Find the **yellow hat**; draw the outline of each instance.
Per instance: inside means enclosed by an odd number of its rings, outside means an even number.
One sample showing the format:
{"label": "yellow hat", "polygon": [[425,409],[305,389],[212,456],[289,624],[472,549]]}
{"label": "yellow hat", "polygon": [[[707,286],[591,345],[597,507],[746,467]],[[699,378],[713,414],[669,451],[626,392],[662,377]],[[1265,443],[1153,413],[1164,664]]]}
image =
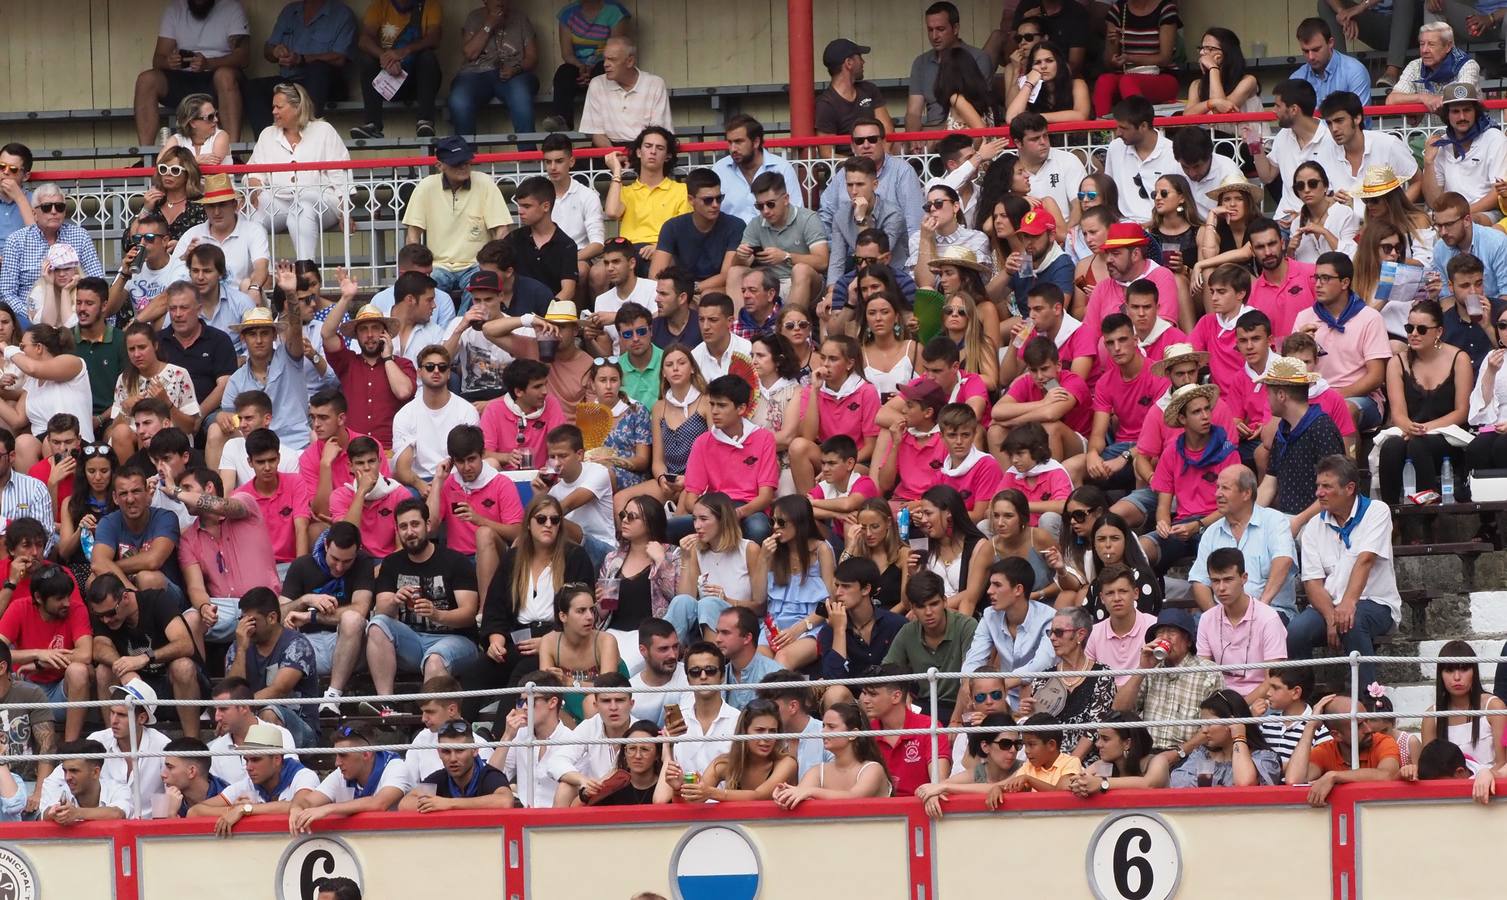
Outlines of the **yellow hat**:
{"label": "yellow hat", "polygon": [[579,318],[576,305],[571,301],[560,299],[556,299],[549,304],[544,319],[549,322],[567,324],[579,324]]}
{"label": "yellow hat", "polygon": [[1383,196],[1388,193],[1401,187],[1402,183],[1392,168],[1387,165],[1376,165],[1369,167],[1365,170],[1361,184],[1355,189],[1354,194],[1357,198],[1366,199]]}
{"label": "yellow hat", "polygon": [[367,322],[377,322],[384,325],[389,334],[396,334],[400,329],[400,323],[395,319],[384,315],[378,307],[373,304],[365,304],[351,320],[339,325],[339,331],[342,336],[348,339],[353,337],[357,327],[361,324]]}
{"label": "yellow hat", "polygon": [[258,328],[276,328],[278,324],[270,308],[257,306],[247,310],[244,314],[240,323],[231,326],[231,331],[239,336],[248,330]]}

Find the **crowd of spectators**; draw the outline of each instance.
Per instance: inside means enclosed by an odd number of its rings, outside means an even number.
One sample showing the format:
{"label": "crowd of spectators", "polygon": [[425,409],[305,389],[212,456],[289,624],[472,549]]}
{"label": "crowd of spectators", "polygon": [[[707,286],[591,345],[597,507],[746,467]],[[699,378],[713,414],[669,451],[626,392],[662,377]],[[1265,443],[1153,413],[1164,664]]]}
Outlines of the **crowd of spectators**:
{"label": "crowd of spectators", "polygon": [[[907,130],[1007,125],[1012,143],[954,134],[934,144],[946,173],[926,181],[889,140],[897,125],[863,71],[866,47],[842,38],[827,46],[817,126],[852,146],[824,191],[810,193],[749,115],[726,122],[727,156],[684,173],[663,80],[638,68],[626,10],[613,1],[570,3],[561,13],[553,114],[566,129],[584,92],[579,129],[608,152],[605,198],[571,178],[573,143],[558,131],[542,141],[543,171],[504,196],[461,133],[436,140],[437,167],[408,199],[396,278],[368,299],[351,275],[310,262],[322,234],[348,215],[341,169],[206,176],[248,120],[267,114],[251,163],[346,160],[344,141],[319,115],[355,57],[367,111],[356,137],[380,136],[384,84],[418,103],[420,135],[435,133],[440,5],[376,0],[359,21],[342,3],[291,3],[265,43],[281,77],[246,83],[247,20],[235,0],[173,0],[136,98],[143,141],[155,131],[158,103],[186,95],[113,279],[52,181],[24,189],[34,155],[19,143],[0,147],[0,356],[0,699],[36,704],[0,766],[0,818],[213,817],[224,836],[245,816],[283,815],[295,832],[326,816],[396,808],[428,813],[461,808],[921,796],[934,814],[948,795],[1221,785],[1308,784],[1315,804],[1338,782],[1473,775],[1483,800],[1507,765],[1500,718],[1429,718],[1419,736],[1368,718],[1360,737],[1310,721],[1192,727],[1145,722],[1349,712],[1348,691],[1319,689],[1310,669],[1270,667],[1331,648],[1371,655],[1401,621],[1392,507],[1470,497],[1470,471],[1503,468],[1507,290],[1507,145],[1480,98],[1480,66],[1453,43],[1455,3],[1418,29],[1420,59],[1389,54],[1388,102],[1423,103],[1444,125],[1421,156],[1364,117],[1373,82],[1342,41],[1388,29],[1394,51],[1410,36],[1369,4],[1326,3],[1295,31],[1306,63],[1275,87],[1273,133],[1246,126],[1239,156],[1225,155],[1202,126],[1164,128],[1152,105],[1177,98],[1175,0],[1023,4],[982,49],[961,43],[953,4],[931,4],[903,118]],[[492,97],[532,130],[536,31],[510,4],[491,0],[469,15],[449,112],[458,133]],[[1247,112],[1264,104],[1234,33],[1207,30],[1186,112]],[[497,706],[439,699],[358,707],[344,698],[368,679],[378,695],[516,686],[596,688]],[[1437,675],[1439,711],[1498,710],[1467,645],[1447,645]],[[1114,115],[1116,137],[1094,169],[1051,143],[1050,123],[1088,116]],[[535,739],[802,734],[802,738],[508,748],[531,723]],[[406,757],[371,750],[376,727],[406,712],[422,722]],[[257,701],[215,707],[212,744],[196,708],[178,707],[173,737],[156,727],[159,699]],[[956,740],[860,733],[935,725],[991,728]],[[325,746],[330,727],[337,769],[322,778],[289,751]],[[1372,664],[1358,668],[1367,711],[1392,711]],[[298,262],[273,262],[268,231],[288,230]],[[115,698],[94,733],[83,708],[55,703]],[[860,677],[861,688],[804,689],[802,679]],[[245,758],[177,756],[219,746],[266,751]],[[33,753],[107,757],[25,765]],[[126,765],[132,745],[167,755]],[[919,682],[930,667],[967,677]],[[1498,19],[1471,15],[1473,36]]]}

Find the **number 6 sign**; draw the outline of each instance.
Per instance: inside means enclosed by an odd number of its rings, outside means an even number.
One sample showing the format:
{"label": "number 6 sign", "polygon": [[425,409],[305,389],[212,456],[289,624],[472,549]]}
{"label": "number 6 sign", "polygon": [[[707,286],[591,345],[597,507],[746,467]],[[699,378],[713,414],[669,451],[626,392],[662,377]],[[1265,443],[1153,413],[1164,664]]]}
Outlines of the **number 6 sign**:
{"label": "number 6 sign", "polygon": [[1176,893],[1181,873],[1180,847],[1169,826],[1158,815],[1143,813],[1130,813],[1106,819],[1096,830],[1089,843],[1086,864],[1089,884],[1096,900],[1166,900]]}

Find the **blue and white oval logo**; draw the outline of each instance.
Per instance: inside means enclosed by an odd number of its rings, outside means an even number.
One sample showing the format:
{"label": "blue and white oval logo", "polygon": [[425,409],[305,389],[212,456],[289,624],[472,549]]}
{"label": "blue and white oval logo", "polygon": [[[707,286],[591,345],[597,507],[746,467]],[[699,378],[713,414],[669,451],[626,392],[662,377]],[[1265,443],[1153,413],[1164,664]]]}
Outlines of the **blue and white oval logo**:
{"label": "blue and white oval logo", "polygon": [[670,869],[672,890],[676,900],[754,900],[758,897],[761,880],[760,860],[754,844],[742,830],[731,826],[714,825],[694,830],[683,837],[672,857]]}

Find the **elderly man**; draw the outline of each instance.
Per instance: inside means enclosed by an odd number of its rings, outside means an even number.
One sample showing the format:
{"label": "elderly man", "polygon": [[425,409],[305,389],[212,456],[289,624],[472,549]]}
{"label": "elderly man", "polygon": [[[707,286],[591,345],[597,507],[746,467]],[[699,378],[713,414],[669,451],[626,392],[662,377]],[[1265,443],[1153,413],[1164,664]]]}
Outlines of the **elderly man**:
{"label": "elderly man", "polygon": [[1492,220],[1500,219],[1498,184],[1502,183],[1504,166],[1507,166],[1507,140],[1486,109],[1476,85],[1463,81],[1445,85],[1440,96],[1426,95],[1436,102],[1446,125],[1443,135],[1425,145],[1421,182],[1424,196],[1431,208],[1448,192],[1458,193],[1468,201],[1470,214],[1479,218],[1483,213]]}
{"label": "elderly man", "polygon": [[103,277],[104,270],[88,232],[76,223],[67,221],[67,199],[60,187],[50,182],[45,182],[33,191],[31,202],[35,223],[15,230],[5,241],[0,270],[0,300],[17,309],[29,309],[31,290],[41,273],[43,261],[49,248],[57,242],[67,243],[78,253],[83,276]]}
{"label": "elderly man", "polygon": [[1235,548],[1242,552],[1246,574],[1245,589],[1253,599],[1276,609],[1285,623],[1297,614],[1295,595],[1296,554],[1288,517],[1282,513],[1256,504],[1257,481],[1254,473],[1243,464],[1220,471],[1216,484],[1216,505],[1222,517],[1207,529],[1200,541],[1197,556],[1189,574],[1193,595],[1201,610],[1211,610],[1215,601],[1208,569],[1211,553],[1222,548]]}
{"label": "elderly man", "polygon": [[[476,152],[461,136],[441,138],[436,147],[438,172],[421,180],[410,198],[403,220],[408,245],[425,242],[434,255],[433,267],[427,274],[434,278],[440,290],[457,297],[477,268],[476,254],[488,240],[503,238],[511,229],[513,219],[495,182],[488,176],[472,177],[471,165]],[[449,324],[447,318],[437,324]]]}
{"label": "elderly man", "polygon": [[241,0],[173,0],[162,12],[150,66],[136,77],[134,111],[138,144],[152,147],[160,121],[159,104],[175,107],[188,94],[203,93],[213,96],[220,116],[220,125],[233,143],[240,140],[244,70],[250,62],[249,21]]}
{"label": "elderly man", "polygon": [[[1419,58],[1408,63],[1384,101],[1387,105],[1422,104],[1430,111],[1438,113],[1443,99],[1444,87],[1455,82],[1464,82],[1479,86],[1481,75],[1479,63],[1455,46],[1454,31],[1448,23],[1441,21],[1425,23],[1418,31]],[[1393,25],[1408,18],[1405,14],[1396,16]],[[1343,0],[1328,0],[1328,2],[1343,2]]]}
{"label": "elderly man", "polygon": [[604,147],[632,142],[644,128],[655,124],[673,132],[668,92],[663,78],[638,69],[636,46],[626,38],[614,37],[607,41],[603,51],[604,72],[590,81],[578,131],[591,135],[593,146]]}
{"label": "elderly man", "polygon": [[722,212],[738,217],[746,223],[752,221],[758,214],[751,186],[759,176],[767,172],[777,172],[785,181],[788,193],[796,206],[803,206],[800,181],[792,165],[783,157],[764,148],[764,129],[761,123],[751,116],[740,114],[728,120],[725,131],[730,153],[714,161],[712,168],[719,178],[724,196],[721,205]]}

